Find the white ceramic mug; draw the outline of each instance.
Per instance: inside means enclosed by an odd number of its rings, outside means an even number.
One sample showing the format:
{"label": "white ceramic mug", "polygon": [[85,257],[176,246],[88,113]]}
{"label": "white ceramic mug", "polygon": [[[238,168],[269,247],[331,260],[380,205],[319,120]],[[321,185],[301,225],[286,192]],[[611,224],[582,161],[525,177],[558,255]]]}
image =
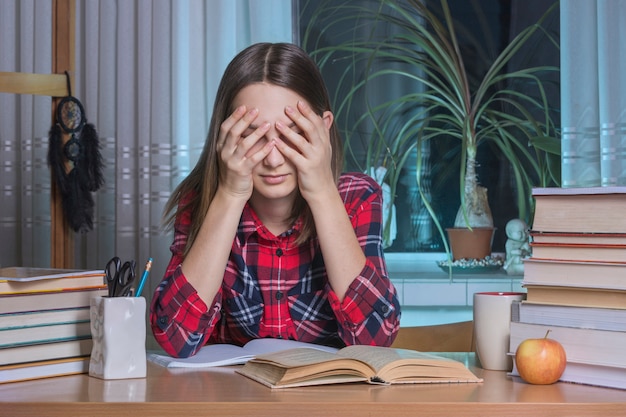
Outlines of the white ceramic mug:
{"label": "white ceramic mug", "polygon": [[104,379],[142,378],[146,376],[147,367],[146,362],[146,325],[145,321],[146,307],[146,300],[142,297],[93,297],[91,301],[90,313],[91,319],[91,330],[93,341],[93,346],[90,360],[89,375]]}
{"label": "white ceramic mug", "polygon": [[518,292],[480,292],[474,294],[473,303],[474,335],[477,355],[483,369],[510,371],[512,367],[512,360],[508,354],[510,339],[511,306],[513,301],[520,301],[526,299],[526,293]]}

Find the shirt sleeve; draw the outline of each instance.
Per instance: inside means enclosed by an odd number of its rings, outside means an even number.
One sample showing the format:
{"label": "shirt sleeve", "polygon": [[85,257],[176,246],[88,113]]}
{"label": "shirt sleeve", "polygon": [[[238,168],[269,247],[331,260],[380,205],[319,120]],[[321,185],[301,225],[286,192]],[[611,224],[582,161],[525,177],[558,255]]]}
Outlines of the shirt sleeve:
{"label": "shirt sleeve", "polygon": [[340,190],[353,226],[359,242],[366,256],[366,263],[359,276],[355,277],[342,302],[331,289],[329,293],[329,300],[338,321],[339,335],[347,345],[357,344],[390,346],[398,332],[401,312],[395,288],[388,277],[383,251],[382,230],[382,192],[380,186],[372,179],[363,174],[360,186],[351,185],[350,179],[340,185]]}
{"label": "shirt sleeve", "polygon": [[188,212],[184,212],[176,221],[174,227],[174,240],[170,248],[172,256],[162,281],[155,290],[150,311],[150,323],[155,339],[168,354],[175,357],[186,357],[191,356],[206,343],[220,317],[221,293],[220,291],[210,307],[199,297],[195,289],[187,280],[182,271],[183,252],[187,241],[190,222],[190,216]]}

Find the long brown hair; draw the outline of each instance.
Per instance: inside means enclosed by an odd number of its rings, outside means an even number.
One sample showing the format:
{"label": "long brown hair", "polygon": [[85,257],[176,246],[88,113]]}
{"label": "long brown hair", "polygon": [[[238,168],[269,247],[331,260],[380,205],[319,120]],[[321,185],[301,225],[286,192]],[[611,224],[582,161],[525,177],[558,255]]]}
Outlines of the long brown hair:
{"label": "long brown hair", "polygon": [[[233,112],[232,103],[237,94],[249,84],[264,82],[290,89],[305,99],[316,113],[321,115],[324,111],[331,111],[329,96],[322,77],[314,61],[297,45],[286,43],[259,43],[250,46],[238,54],[230,63],[224,73],[217,92],[208,134],[202,153],[196,165],[189,175],[177,186],[167,203],[164,212],[164,222],[167,227],[172,227],[178,213],[190,210],[191,222],[185,255],[193,244],[206,215],[209,206],[217,191],[220,174],[216,146],[221,123]],[[292,222],[302,215],[303,225],[301,233],[297,240],[298,245],[316,234],[311,212],[304,199],[298,194],[291,215]],[[330,138],[333,151],[331,165],[336,182],[343,168],[343,147],[334,121],[330,129]]]}

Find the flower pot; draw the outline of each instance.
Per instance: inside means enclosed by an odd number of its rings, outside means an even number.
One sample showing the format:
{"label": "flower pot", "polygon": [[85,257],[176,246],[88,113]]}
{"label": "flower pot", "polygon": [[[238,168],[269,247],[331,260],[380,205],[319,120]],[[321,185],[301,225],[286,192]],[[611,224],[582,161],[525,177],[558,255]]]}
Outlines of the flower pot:
{"label": "flower pot", "polygon": [[491,254],[491,248],[494,234],[496,229],[487,227],[475,227],[471,229],[465,228],[450,228],[446,229],[448,236],[452,253],[453,260],[466,259],[483,259]]}

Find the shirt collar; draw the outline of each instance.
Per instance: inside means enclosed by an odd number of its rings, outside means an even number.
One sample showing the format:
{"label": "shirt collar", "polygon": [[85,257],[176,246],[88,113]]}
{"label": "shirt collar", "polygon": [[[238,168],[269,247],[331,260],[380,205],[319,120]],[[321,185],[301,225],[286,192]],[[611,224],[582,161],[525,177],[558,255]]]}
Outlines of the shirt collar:
{"label": "shirt collar", "polygon": [[[237,234],[241,245],[246,243],[252,234],[257,234],[264,239],[273,240],[277,238],[270,232],[261,221],[256,213],[249,203],[246,203],[243,210]],[[302,219],[299,217],[291,228],[282,234],[278,238],[285,236],[289,236],[296,232],[300,232],[302,225]]]}

